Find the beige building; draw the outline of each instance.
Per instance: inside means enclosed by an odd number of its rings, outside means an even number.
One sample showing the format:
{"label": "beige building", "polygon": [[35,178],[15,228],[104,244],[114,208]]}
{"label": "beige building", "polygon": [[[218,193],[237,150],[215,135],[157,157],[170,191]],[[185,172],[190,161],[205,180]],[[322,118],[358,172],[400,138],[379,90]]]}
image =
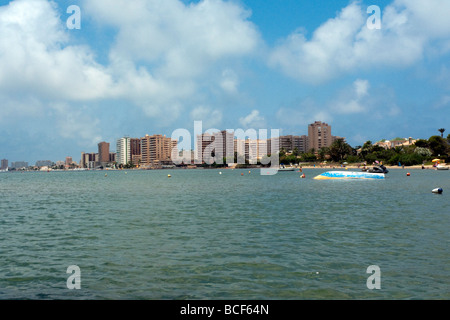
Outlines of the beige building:
{"label": "beige building", "polygon": [[65,160],[65,166],[67,167],[71,166],[73,162],[72,157],[66,157]]}
{"label": "beige building", "polygon": [[98,153],[86,153],[82,152],[81,154],[80,167],[83,168],[95,168],[96,165],[99,161],[99,157]]}
{"label": "beige building", "polygon": [[201,163],[206,163],[211,164],[215,162],[218,163],[223,163],[223,158],[227,158],[226,161],[228,164],[234,162],[234,155],[235,149],[234,138],[234,134],[225,130],[221,131],[212,133],[205,133],[197,136],[196,141],[196,162],[200,164]]}
{"label": "beige building", "polygon": [[382,147],[386,149],[389,149],[397,147],[414,145],[417,140],[415,140],[410,137],[408,138],[398,138],[391,140],[383,140],[379,141],[374,144],[375,145]]}
{"label": "beige building", "polygon": [[280,136],[279,139],[279,143],[280,151],[282,148],[285,152],[289,153],[292,153],[296,148],[298,152],[306,152],[308,149],[308,138],[306,135],[298,136],[289,135],[285,136]]}
{"label": "beige building", "polygon": [[141,148],[141,164],[146,166],[153,165],[157,165],[161,164],[165,162],[171,162],[172,154],[172,149],[177,147],[177,141],[162,135],[151,135],[153,136],[146,135],[145,137],[141,138],[140,142]]}
{"label": "beige building", "polygon": [[331,146],[332,142],[331,127],[326,123],[320,122],[319,120],[308,126],[308,150],[314,149],[317,153],[321,148]]}
{"label": "beige building", "polygon": [[334,141],[339,139],[346,140],[344,137],[332,136],[331,131],[331,126],[326,123],[318,121],[316,121],[308,126],[308,136],[306,148],[306,151],[309,151],[313,149],[317,153],[321,149],[325,147],[330,147]]}
{"label": "beige building", "polygon": [[1,161],[1,165],[0,170],[6,170],[8,167],[8,160],[6,159],[2,159]]}

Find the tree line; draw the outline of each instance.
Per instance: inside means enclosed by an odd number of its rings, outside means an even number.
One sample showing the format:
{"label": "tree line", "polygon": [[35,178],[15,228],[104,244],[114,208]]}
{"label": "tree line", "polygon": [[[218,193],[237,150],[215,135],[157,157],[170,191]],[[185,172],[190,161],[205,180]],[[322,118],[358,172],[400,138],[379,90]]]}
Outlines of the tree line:
{"label": "tree line", "polygon": [[342,139],[338,139],[329,147],[322,148],[317,151],[313,149],[305,153],[300,153],[295,149],[292,153],[288,153],[284,150],[280,150],[280,163],[290,164],[297,164],[303,162],[313,162],[329,160],[333,162],[340,163],[346,162],[351,163],[360,163],[364,162],[370,164],[376,161],[383,161],[383,163],[390,165],[396,165],[400,164],[406,166],[422,164],[430,161],[435,158],[439,158],[449,163],[450,143],[450,134],[445,138],[443,138],[443,132],[440,128],[441,136],[432,136],[428,139],[419,139],[412,145],[402,146],[386,149],[370,141],[366,141],[363,146],[352,147]]}

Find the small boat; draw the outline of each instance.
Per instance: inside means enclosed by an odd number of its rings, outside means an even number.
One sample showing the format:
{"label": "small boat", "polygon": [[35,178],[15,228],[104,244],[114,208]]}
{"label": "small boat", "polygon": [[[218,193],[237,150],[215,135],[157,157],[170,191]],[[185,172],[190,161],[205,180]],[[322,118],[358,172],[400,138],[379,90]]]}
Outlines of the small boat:
{"label": "small boat", "polygon": [[287,167],[283,165],[282,165],[276,170],[281,171],[294,171],[295,169],[295,167]]}
{"label": "small boat", "polygon": [[379,173],[359,172],[337,171],[329,171],[315,177],[314,179],[317,180],[325,180],[346,179],[364,179],[381,180],[385,179],[385,174],[383,173]]}
{"label": "small boat", "polygon": [[364,167],[362,171],[372,173],[381,173],[386,174],[390,171],[383,165],[379,165],[381,166],[374,166],[374,167],[370,169],[366,169]]}
{"label": "small boat", "polygon": [[449,170],[449,166],[443,164],[439,164],[436,166],[436,170]]}

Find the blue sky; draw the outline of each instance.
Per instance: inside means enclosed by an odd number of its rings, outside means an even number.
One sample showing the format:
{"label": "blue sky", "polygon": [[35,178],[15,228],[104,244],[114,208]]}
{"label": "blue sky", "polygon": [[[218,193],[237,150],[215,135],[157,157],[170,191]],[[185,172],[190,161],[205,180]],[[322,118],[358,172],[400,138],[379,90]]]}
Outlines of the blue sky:
{"label": "blue sky", "polygon": [[[97,142],[108,141],[115,150],[115,140],[125,135],[141,137],[147,134],[171,134],[175,129],[184,128],[193,132],[194,120],[203,120],[203,129],[280,129],[282,134],[307,134],[307,125],[315,120],[330,123],[333,135],[345,137],[352,146],[362,145],[367,140],[375,141],[400,137],[426,138],[440,133],[436,129],[445,128],[450,132],[450,0],[377,0],[363,1],[235,0],[231,1],[213,0],[196,1],[178,0],[115,0],[75,1],[16,0],[0,2],[0,157],[13,161],[62,160],[68,155],[78,162],[81,152],[97,152]],[[81,29],[68,29],[66,22],[72,14],[66,11],[70,5],[78,5],[81,13]],[[373,15],[366,10],[371,4],[381,8],[381,29],[368,29],[367,22]]]}

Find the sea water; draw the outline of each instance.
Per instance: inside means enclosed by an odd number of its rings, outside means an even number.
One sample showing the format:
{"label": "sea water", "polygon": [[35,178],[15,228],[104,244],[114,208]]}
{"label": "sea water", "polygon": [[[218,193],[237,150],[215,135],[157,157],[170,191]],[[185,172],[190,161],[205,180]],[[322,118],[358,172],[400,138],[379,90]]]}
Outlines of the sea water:
{"label": "sea water", "polygon": [[[450,227],[450,171],[413,170],[406,176],[407,169],[391,170],[384,181],[358,180],[340,180],[318,181],[312,178],[326,170],[305,168],[302,172],[281,172],[273,176],[261,175],[257,169],[179,170],[148,171],[12,172],[0,174],[0,299],[284,299],[450,299],[449,233]],[[80,289],[69,289],[70,265],[79,267]],[[369,286],[370,266],[377,266],[380,289],[374,289]],[[440,195],[430,192],[438,186],[445,191]]]}

